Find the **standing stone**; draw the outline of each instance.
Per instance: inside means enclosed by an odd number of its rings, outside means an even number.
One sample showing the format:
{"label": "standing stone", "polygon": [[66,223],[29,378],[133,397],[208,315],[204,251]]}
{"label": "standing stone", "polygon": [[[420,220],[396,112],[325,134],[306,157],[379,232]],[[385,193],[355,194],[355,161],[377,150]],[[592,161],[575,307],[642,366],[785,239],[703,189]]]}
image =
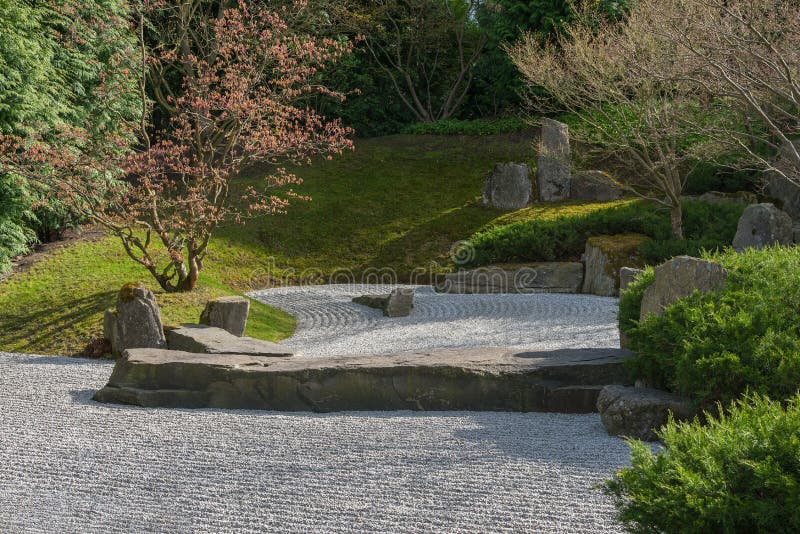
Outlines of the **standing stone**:
{"label": "standing stone", "polygon": [[644,272],[644,269],[633,268],[625,266],[620,269],[619,277],[620,283],[619,289],[622,291],[626,289],[638,276]]}
{"label": "standing stone", "polygon": [[665,307],[692,294],[696,290],[703,294],[708,293],[723,286],[727,277],[727,271],[718,263],[687,256],[678,256],[659,266],[654,269],[654,283],[644,291],[641,305],[640,320],[644,319],[650,313],[662,315]]}
{"label": "standing stone", "polygon": [[391,292],[384,308],[384,315],[388,317],[403,317],[409,315],[413,307],[414,290],[410,288],[398,288]]}
{"label": "standing stone", "polygon": [[583,285],[583,293],[601,296],[617,296],[620,288],[620,269],[626,265],[643,265],[639,252],[640,245],[650,238],[640,234],[624,234],[609,236],[595,236],[587,239],[584,257],[585,263],[585,275]]}
{"label": "standing stone", "polygon": [[570,157],[569,134],[567,125],[551,119],[543,118],[542,123],[540,147],[537,174],[537,183],[540,201],[556,201],[568,199],[570,193]]}
{"label": "standing stone", "polygon": [[604,172],[595,170],[590,170],[577,173],[571,177],[569,189],[569,195],[570,199],[600,202],[608,202],[621,199],[623,195],[623,189],[610,175]]}
{"label": "standing stone", "polygon": [[602,389],[598,397],[597,407],[601,420],[609,435],[632,438],[647,441],[656,441],[658,438],[655,431],[667,423],[670,412],[677,421],[689,419],[693,415],[690,400],[664,391],[653,389],[610,385]]}
{"label": "standing stone", "polygon": [[225,296],[209,301],[201,314],[199,323],[211,326],[221,328],[236,336],[242,337],[245,331],[249,310],[250,303],[247,298],[239,296]]}
{"label": "standing stone", "polygon": [[747,248],[754,248],[758,249],[777,244],[788,245],[793,243],[793,237],[792,221],[789,215],[769,203],[762,203],[748,206],[743,213],[739,221],[733,244],[734,250],[741,251]]}
{"label": "standing stone", "polygon": [[493,169],[487,176],[485,180],[482,200],[484,205],[503,210],[516,210],[527,206],[530,201],[532,193],[532,186],[530,178],[530,168],[526,164],[508,163],[500,163],[495,165]]}
{"label": "standing stone", "polygon": [[[123,286],[118,295],[116,315],[116,324],[108,327],[113,333],[112,342],[113,350],[118,353],[131,348],[166,348],[166,342],[161,319],[159,309],[152,292],[136,283],[128,283]],[[111,322],[111,319],[107,313],[107,321]]]}

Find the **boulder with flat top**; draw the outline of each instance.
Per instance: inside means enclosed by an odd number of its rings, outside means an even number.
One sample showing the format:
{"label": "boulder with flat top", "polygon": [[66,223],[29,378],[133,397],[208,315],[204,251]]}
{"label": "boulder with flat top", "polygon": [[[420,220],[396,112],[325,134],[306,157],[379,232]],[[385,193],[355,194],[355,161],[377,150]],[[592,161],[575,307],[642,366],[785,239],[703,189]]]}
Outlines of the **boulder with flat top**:
{"label": "boulder with flat top", "polygon": [[200,323],[210,326],[221,328],[236,336],[243,336],[245,331],[249,310],[250,303],[247,298],[239,296],[226,296],[212,300],[208,302],[200,317]]}

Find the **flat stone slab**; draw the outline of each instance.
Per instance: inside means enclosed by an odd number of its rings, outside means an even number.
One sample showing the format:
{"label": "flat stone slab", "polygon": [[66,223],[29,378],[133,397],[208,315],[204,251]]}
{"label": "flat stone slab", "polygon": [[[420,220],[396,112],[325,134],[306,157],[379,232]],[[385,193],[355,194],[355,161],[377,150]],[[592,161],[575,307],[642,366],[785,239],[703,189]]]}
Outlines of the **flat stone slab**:
{"label": "flat stone slab", "polygon": [[301,357],[268,359],[246,355],[203,354],[157,349],[135,349],[127,351],[117,362],[107,385],[93,396],[96,401],[158,407],[250,409],[323,412],[369,410],[452,410],[586,413],[595,411],[599,392],[606,384],[623,384],[631,382],[623,362],[631,353],[618,349],[569,349],[544,352],[523,352],[500,348],[425,351],[376,356]]}
{"label": "flat stone slab", "polygon": [[264,357],[287,357],[293,355],[292,351],[278,344],[247,337],[236,336],[221,328],[202,325],[182,325],[182,326],[168,331],[166,336],[168,348],[172,351],[183,351],[193,353],[236,355],[246,355]]}

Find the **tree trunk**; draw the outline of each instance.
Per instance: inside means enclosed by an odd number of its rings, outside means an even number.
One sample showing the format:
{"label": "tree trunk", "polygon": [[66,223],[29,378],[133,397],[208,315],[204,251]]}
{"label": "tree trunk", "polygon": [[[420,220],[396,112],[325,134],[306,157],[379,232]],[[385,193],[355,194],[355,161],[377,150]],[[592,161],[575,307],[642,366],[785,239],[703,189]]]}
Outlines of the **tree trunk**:
{"label": "tree trunk", "polygon": [[678,240],[683,240],[682,221],[682,207],[679,201],[678,203],[670,208],[670,212],[671,226],[673,237]]}

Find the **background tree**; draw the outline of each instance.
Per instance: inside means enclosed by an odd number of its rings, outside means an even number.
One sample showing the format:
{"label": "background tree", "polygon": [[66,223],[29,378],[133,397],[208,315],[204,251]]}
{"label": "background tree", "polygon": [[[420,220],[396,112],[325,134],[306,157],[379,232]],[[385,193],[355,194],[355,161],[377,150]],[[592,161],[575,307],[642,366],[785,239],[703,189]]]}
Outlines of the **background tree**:
{"label": "background tree", "polygon": [[464,100],[472,82],[474,66],[486,42],[486,37],[476,24],[474,15],[477,4],[476,0],[381,0],[377,2],[363,2],[355,8],[360,15],[365,34],[365,46],[388,77],[397,95],[418,121],[431,122],[452,117]]}
{"label": "background tree", "polygon": [[[234,189],[230,181],[245,167],[254,163],[307,162],[313,155],[338,152],[352,145],[345,137],[347,130],[336,121],[329,121],[301,104],[310,92],[340,97],[313,82],[318,70],[348,52],[348,44],[297,33],[284,21],[306,6],[301,1],[273,12],[266,2],[213,3],[153,1],[145,1],[131,16],[139,45],[105,60],[106,80],[92,95],[112,110],[120,94],[136,94],[142,108],[141,122],[120,121],[113,132],[105,129],[100,137],[87,128],[61,129],[48,133],[59,141],[47,144],[42,136],[34,138],[5,137],[4,167],[52,189],[73,206],[120,238],[128,256],[146,268],[165,291],[190,291],[197,282],[214,228],[226,221],[241,222],[256,213],[283,211],[294,194],[290,190],[281,195],[275,188],[299,182],[298,178],[279,169],[259,188]],[[138,88],[114,83],[116,73],[140,72]],[[154,95],[158,111],[164,114],[158,129],[153,126],[153,108],[147,94]],[[136,150],[127,149],[135,139]]]}
{"label": "background tree", "polygon": [[675,61],[676,46],[669,46],[654,37],[653,30],[661,21],[644,4],[637,4],[621,23],[610,21],[589,9],[584,10],[550,43],[544,43],[533,35],[526,35],[521,42],[509,49],[510,56],[531,89],[529,104],[532,111],[542,114],[557,110],[566,110],[574,117],[573,136],[586,144],[596,156],[613,159],[624,167],[628,177],[623,184],[629,191],[670,209],[674,238],[682,239],[681,195],[699,137],[698,123],[709,111],[702,108],[695,84],[683,79],[680,63]]}

